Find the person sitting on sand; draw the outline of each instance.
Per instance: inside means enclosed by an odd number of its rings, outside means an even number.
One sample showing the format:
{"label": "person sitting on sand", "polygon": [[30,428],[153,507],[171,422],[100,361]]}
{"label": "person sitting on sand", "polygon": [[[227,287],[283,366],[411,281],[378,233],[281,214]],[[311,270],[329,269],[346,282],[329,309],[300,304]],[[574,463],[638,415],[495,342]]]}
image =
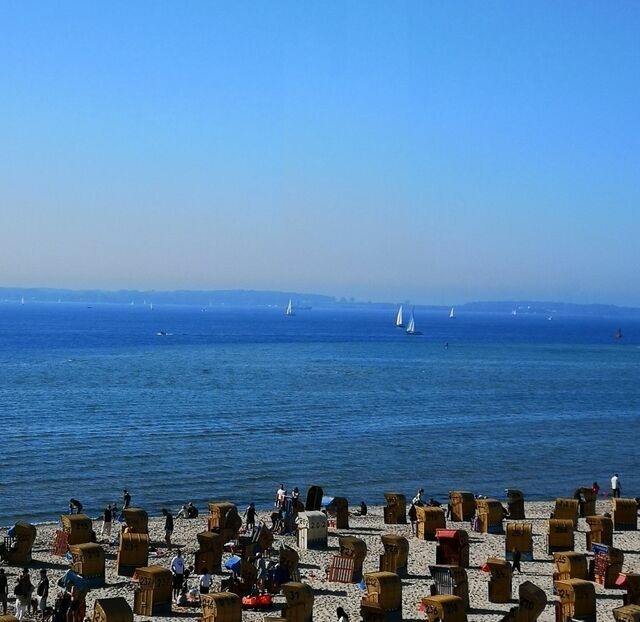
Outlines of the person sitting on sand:
{"label": "person sitting on sand", "polygon": [[183,518],[185,519],[188,518],[188,513],[187,506],[183,505],[180,510],[176,515],[175,517],[176,519]]}
{"label": "person sitting on sand", "polygon": [[197,518],[199,514],[199,512],[197,508],[191,503],[193,502],[188,502],[187,505],[187,518],[192,519]]}
{"label": "person sitting on sand", "polygon": [[349,618],[348,615],[342,607],[337,607],[336,613],[337,621],[338,622],[349,622]]}
{"label": "person sitting on sand", "polygon": [[359,507],[354,513],[355,516],[366,516],[368,511],[368,509],[366,504],[362,499]]}

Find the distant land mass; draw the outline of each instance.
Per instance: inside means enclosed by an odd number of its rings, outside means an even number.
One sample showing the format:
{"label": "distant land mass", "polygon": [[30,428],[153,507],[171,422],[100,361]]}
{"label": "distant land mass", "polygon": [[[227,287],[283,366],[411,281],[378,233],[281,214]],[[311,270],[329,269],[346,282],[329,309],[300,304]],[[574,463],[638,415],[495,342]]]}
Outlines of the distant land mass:
{"label": "distant land mass", "polygon": [[[183,305],[206,307],[284,307],[290,298],[296,310],[310,310],[314,308],[362,308],[391,308],[401,304],[427,310],[440,310],[450,308],[444,305],[413,305],[410,301],[384,302],[358,301],[354,298],[341,298],[319,294],[284,291],[254,290],[175,290],[171,291],[153,290],[103,290],[95,289],[81,290],[50,288],[6,288],[0,288],[0,301],[4,303],[49,303],[56,302],[88,304]],[[601,304],[588,304],[530,301],[480,301],[455,304],[456,312],[529,314],[599,316],[640,316],[640,308]]]}

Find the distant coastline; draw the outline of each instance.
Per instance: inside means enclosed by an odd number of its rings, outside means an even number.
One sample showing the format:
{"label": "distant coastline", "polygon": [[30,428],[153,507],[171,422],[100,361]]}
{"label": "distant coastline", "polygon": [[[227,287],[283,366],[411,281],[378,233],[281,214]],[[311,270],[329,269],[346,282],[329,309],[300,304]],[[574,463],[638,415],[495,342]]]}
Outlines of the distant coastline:
{"label": "distant coastline", "polygon": [[[284,306],[289,298],[300,311],[317,308],[392,308],[401,303],[425,310],[449,310],[449,305],[415,304],[408,300],[389,302],[358,301],[354,298],[342,298],[319,294],[287,291],[238,289],[232,290],[121,290],[37,288],[0,287],[0,303],[58,303],[158,305],[178,305],[208,307],[262,307],[266,308]],[[557,315],[640,317],[640,308],[605,304],[591,304],[522,300],[505,301],[475,301],[463,303],[452,301],[458,313],[470,312],[477,313],[512,313],[516,315],[546,315],[550,317]]]}

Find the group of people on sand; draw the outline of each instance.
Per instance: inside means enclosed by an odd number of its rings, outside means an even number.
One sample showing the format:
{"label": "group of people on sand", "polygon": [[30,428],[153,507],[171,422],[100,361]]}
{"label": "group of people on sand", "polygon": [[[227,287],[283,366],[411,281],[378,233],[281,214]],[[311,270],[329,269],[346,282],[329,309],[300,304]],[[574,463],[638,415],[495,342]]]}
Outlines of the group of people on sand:
{"label": "group of people on sand", "polygon": [[[84,596],[71,581],[57,583],[64,588],[57,593],[53,606],[49,606],[50,582],[46,568],[39,569],[39,577],[34,586],[29,568],[24,568],[17,578],[12,591],[15,598],[15,617],[20,621],[30,617],[39,621],[49,617],[55,622],[81,622],[84,618],[85,613]],[[8,595],[9,591],[8,578],[5,572],[4,568],[0,568],[0,603],[2,607],[2,615],[8,615]]]}
{"label": "group of people on sand", "polygon": [[[39,579],[35,587],[32,582],[28,568],[24,568],[17,580],[13,589],[15,600],[16,617],[21,620],[26,616],[44,618],[49,594],[49,581],[45,567],[39,571]],[[3,600],[4,614],[6,614],[6,600]],[[4,576],[4,587],[6,588],[6,576]],[[0,569],[0,572],[4,575],[4,569]]]}

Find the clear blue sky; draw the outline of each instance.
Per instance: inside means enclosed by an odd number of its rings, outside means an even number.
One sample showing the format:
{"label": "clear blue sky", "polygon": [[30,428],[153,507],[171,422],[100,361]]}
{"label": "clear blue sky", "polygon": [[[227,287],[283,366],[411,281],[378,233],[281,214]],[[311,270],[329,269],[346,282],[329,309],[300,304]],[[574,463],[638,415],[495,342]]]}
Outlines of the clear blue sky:
{"label": "clear blue sky", "polygon": [[0,286],[135,288],[248,288],[297,290],[376,300],[453,304],[470,300],[519,298],[640,305],[638,281],[640,214],[640,3],[631,1],[485,2],[48,2],[4,0],[0,12]]}

